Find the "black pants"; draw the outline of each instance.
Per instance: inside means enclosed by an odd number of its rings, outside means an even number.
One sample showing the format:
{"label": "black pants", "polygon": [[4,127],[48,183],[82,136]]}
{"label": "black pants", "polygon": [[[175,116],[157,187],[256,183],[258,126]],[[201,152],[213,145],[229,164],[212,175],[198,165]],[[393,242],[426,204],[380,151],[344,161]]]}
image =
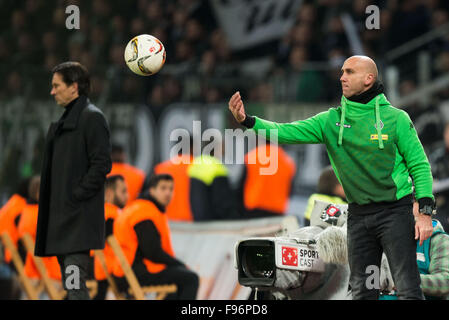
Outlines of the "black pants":
{"label": "black pants", "polygon": [[108,280],[98,280],[97,283],[97,294],[91,299],[94,300],[104,300],[106,299],[107,291],[109,287],[109,285]]}
{"label": "black pants", "polygon": [[420,277],[416,260],[416,244],[414,228],[415,224],[411,204],[381,209],[376,212],[364,215],[349,213],[347,230],[348,238],[348,256],[351,273],[350,278],[350,283],[354,300],[365,299],[378,299],[379,292],[378,287],[369,288],[374,273],[372,267],[367,271],[368,266],[376,266],[380,270],[382,251],[386,254],[399,299],[424,299],[420,286]]}
{"label": "black pants", "polygon": [[86,286],[86,280],[88,276],[89,258],[90,260],[89,252],[79,252],[77,253],[73,253],[57,256],[58,261],[61,269],[62,280],[63,288],[67,291],[67,295],[66,299],[71,300],[90,300],[89,292]]}
{"label": "black pants", "polygon": [[[166,300],[195,300],[199,285],[199,276],[195,273],[182,266],[176,266],[174,267],[169,267],[158,273],[154,274],[146,272],[136,272],[136,276],[140,285],[145,286],[171,284],[176,284],[177,288],[177,292],[172,294],[167,294]],[[115,279],[120,291],[127,292],[128,286],[126,279],[124,277]]]}

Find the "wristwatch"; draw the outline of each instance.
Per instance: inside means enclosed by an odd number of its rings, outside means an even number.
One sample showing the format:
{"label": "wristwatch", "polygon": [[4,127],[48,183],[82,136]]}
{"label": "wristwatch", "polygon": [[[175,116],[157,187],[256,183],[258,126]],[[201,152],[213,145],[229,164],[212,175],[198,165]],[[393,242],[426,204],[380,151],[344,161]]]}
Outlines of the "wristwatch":
{"label": "wristwatch", "polygon": [[436,210],[434,206],[429,205],[425,205],[421,208],[419,208],[419,213],[422,214],[432,216],[436,214]]}

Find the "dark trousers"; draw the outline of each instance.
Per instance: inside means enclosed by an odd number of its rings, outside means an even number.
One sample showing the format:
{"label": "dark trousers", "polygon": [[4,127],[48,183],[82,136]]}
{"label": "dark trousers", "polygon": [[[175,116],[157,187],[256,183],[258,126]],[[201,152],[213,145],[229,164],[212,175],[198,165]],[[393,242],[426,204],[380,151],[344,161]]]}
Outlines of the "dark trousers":
{"label": "dark trousers", "polygon": [[86,286],[86,280],[88,276],[89,258],[90,260],[89,252],[79,252],[77,253],[73,253],[57,256],[58,261],[61,269],[62,281],[63,286],[67,293],[66,300],[90,300],[89,292]]}
{"label": "dark trousers", "polygon": [[[155,285],[176,284],[177,288],[177,292],[172,294],[167,294],[166,300],[195,300],[199,285],[199,278],[196,273],[182,266],[176,266],[172,267],[168,267],[159,273],[140,272],[136,272],[136,276],[141,287]],[[115,278],[119,290],[123,292],[127,292],[128,286],[126,279],[123,277],[121,278]]]}
{"label": "dark trousers", "polygon": [[97,288],[97,292],[96,296],[91,299],[93,300],[104,300],[106,299],[107,291],[109,287],[109,285],[108,280],[100,280],[96,282],[98,286]]}
{"label": "dark trousers", "polygon": [[399,299],[424,299],[420,286],[420,277],[416,260],[416,244],[414,228],[415,224],[411,204],[393,207],[385,208],[366,215],[349,213],[347,229],[348,241],[348,256],[351,273],[350,278],[350,283],[354,300],[367,299],[378,299],[379,293],[378,278],[376,287],[370,289],[369,283],[372,283],[374,271],[368,266],[376,266],[379,271],[382,252],[386,254]]}

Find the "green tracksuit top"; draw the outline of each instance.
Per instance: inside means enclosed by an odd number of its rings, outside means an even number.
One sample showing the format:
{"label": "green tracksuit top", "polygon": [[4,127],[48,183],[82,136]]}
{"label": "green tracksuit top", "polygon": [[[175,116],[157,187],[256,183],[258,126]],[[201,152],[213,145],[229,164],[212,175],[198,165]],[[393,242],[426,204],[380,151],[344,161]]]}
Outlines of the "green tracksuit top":
{"label": "green tracksuit top", "polygon": [[[432,192],[432,176],[429,162],[411,120],[406,112],[392,106],[383,94],[379,94],[366,104],[353,102],[342,96],[340,107],[330,109],[305,120],[296,121],[291,123],[277,123],[257,118],[253,129],[258,133],[262,130],[268,139],[273,133],[281,144],[315,144],[322,143],[326,145],[329,158],[349,202],[361,205],[376,202],[392,202],[412,193],[412,176],[415,187],[416,199],[427,197],[434,199]],[[268,132],[263,129],[277,129]]]}

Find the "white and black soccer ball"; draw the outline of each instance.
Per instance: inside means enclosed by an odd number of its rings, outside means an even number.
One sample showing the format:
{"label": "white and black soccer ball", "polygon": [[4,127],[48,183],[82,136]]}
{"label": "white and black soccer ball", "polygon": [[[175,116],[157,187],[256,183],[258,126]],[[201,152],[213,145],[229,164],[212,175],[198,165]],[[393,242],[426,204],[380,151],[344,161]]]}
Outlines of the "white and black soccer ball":
{"label": "white and black soccer ball", "polygon": [[139,75],[144,76],[153,75],[159,71],[165,63],[166,55],[165,49],[161,41],[155,37],[147,34],[143,34],[135,37],[130,40],[125,49],[124,56],[125,61],[130,70]]}

